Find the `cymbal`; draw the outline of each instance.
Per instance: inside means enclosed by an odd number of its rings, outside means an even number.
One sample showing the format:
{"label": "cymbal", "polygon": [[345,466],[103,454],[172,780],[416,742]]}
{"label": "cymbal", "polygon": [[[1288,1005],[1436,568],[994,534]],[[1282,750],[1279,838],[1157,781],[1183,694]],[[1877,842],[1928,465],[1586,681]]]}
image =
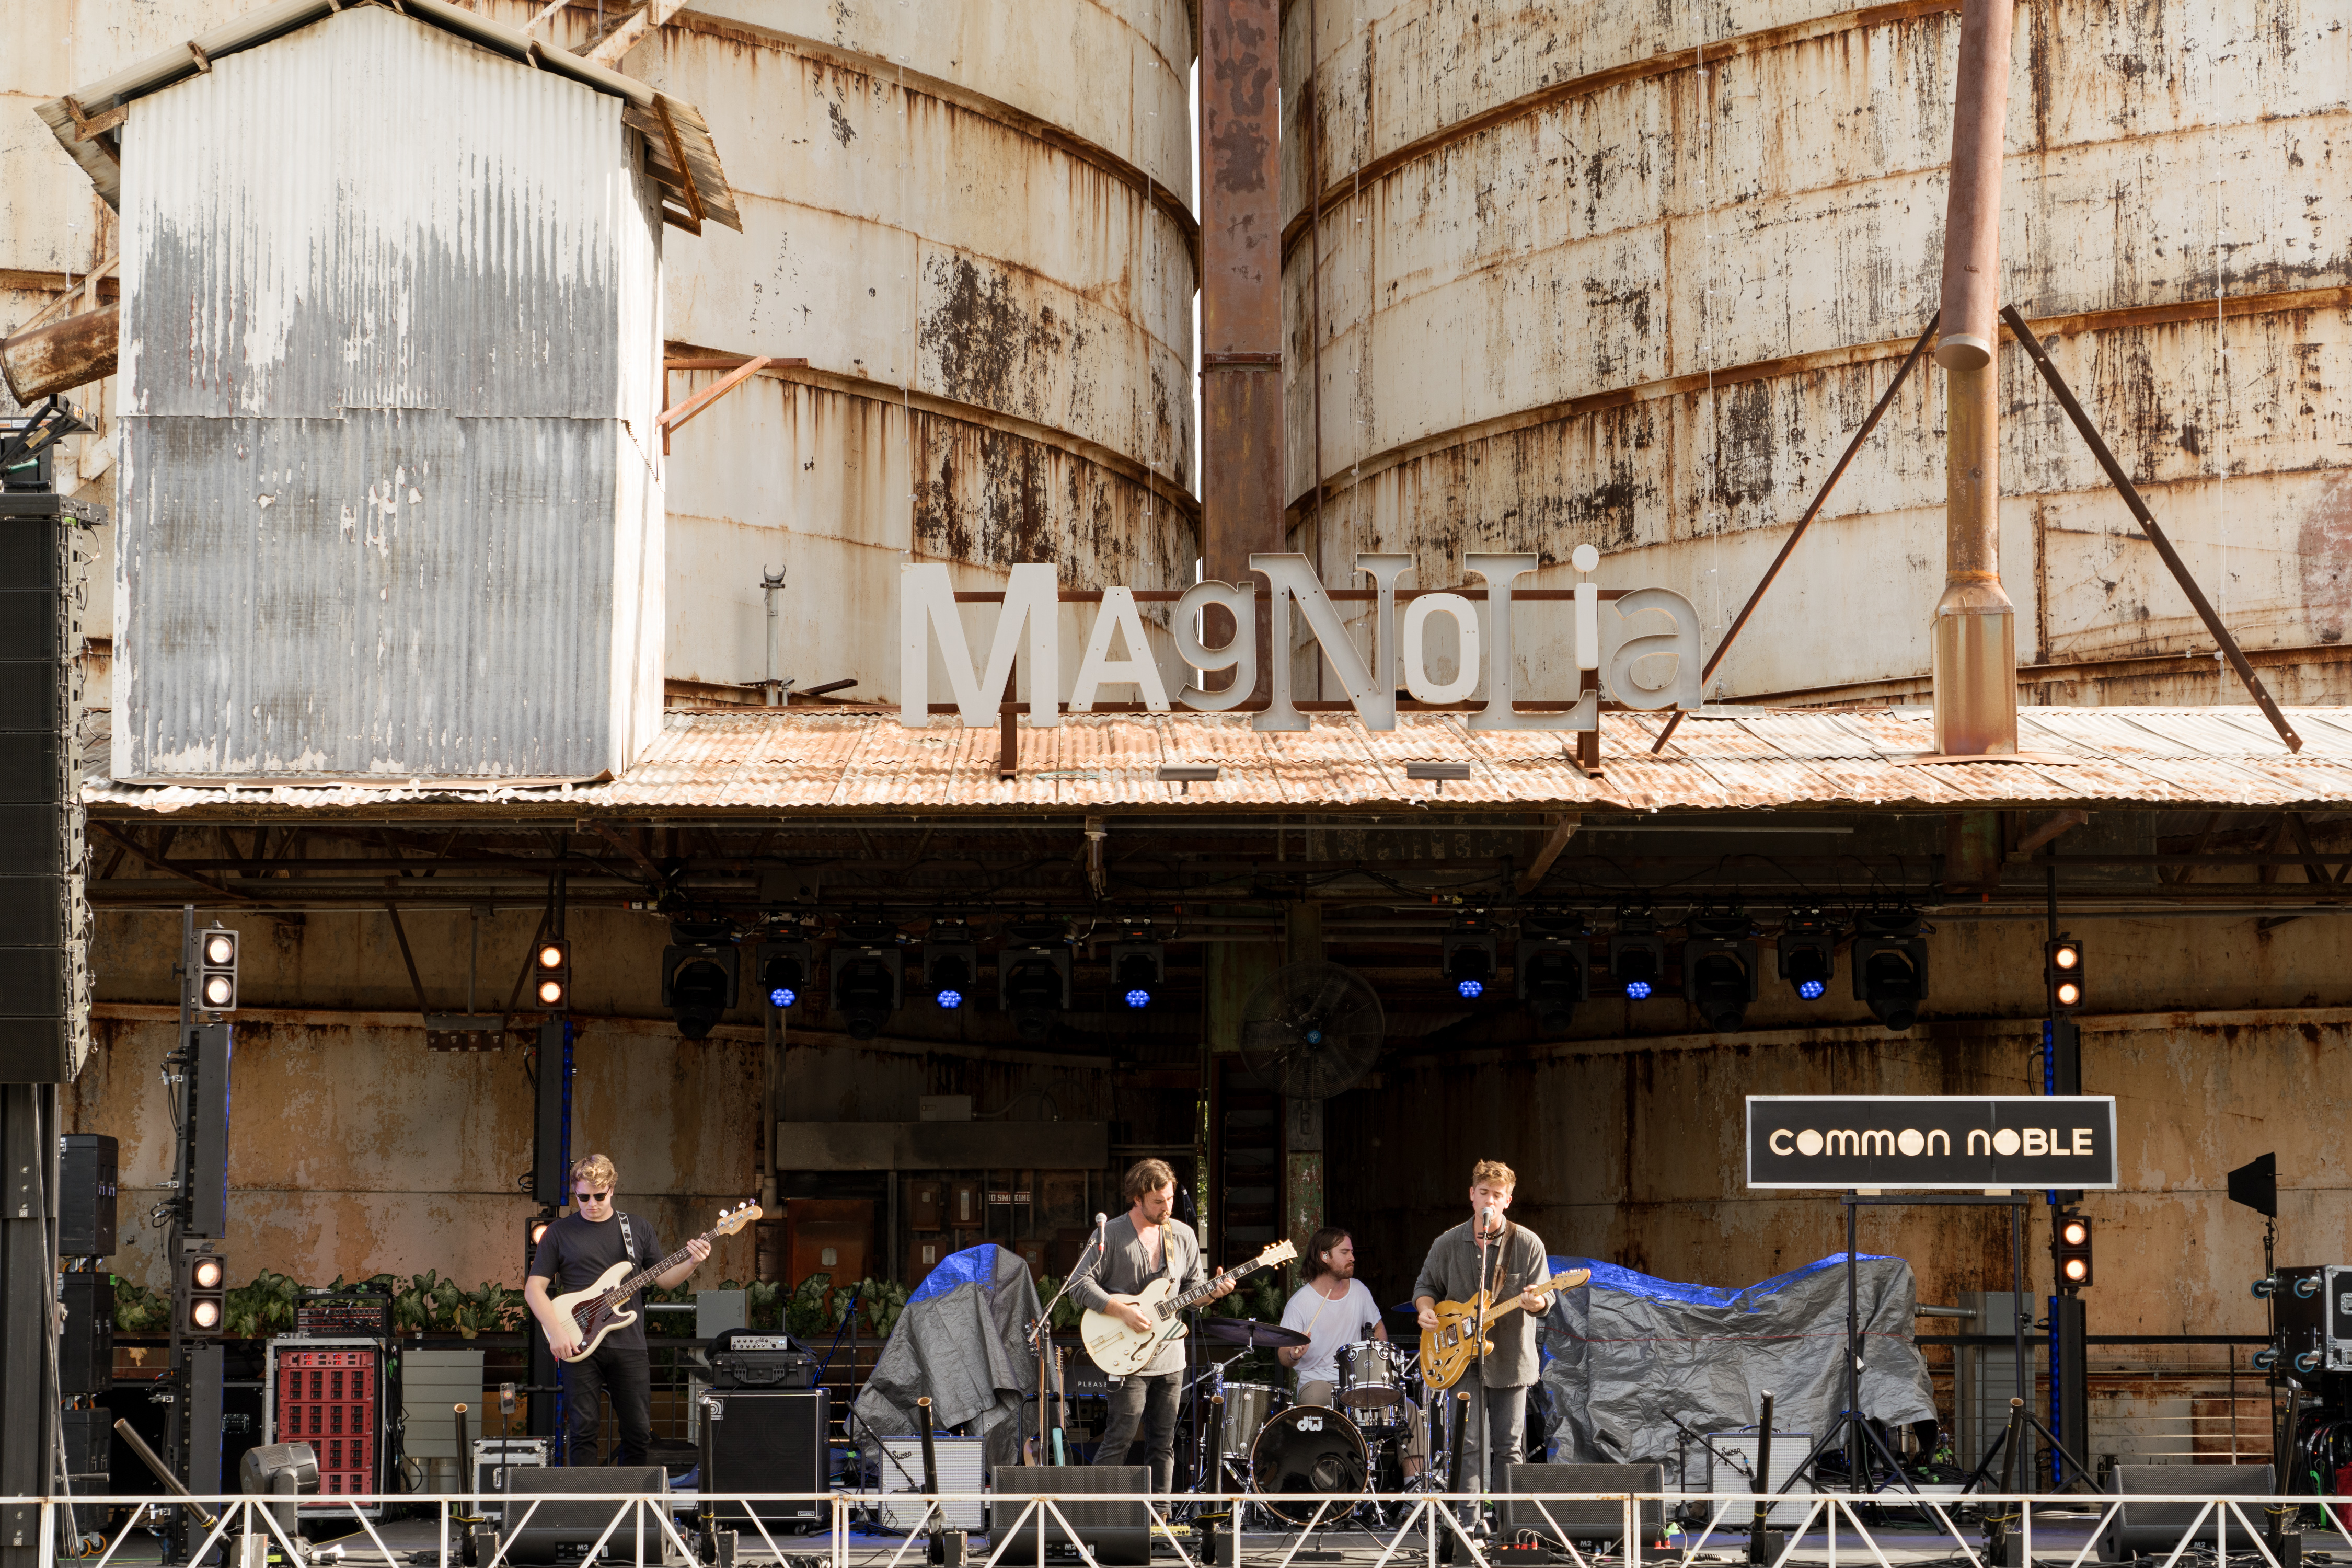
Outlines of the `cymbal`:
{"label": "cymbal", "polygon": [[1253,1320],[1226,1317],[1210,1317],[1200,1322],[1198,1332],[1202,1340],[1220,1343],[1239,1345],[1255,1349],[1301,1346],[1311,1342],[1308,1334]]}

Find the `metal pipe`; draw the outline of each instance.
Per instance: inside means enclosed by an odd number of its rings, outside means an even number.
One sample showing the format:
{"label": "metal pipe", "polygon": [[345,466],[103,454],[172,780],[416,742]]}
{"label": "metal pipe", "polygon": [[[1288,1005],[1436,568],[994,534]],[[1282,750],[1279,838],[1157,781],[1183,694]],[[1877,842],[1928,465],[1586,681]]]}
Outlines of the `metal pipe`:
{"label": "metal pipe", "polygon": [[1964,0],[1956,85],[1951,168],[1948,186],[1937,363],[1948,371],[1980,370],[1991,364],[1998,340],[1999,217],[2013,10],[2011,0]]}
{"label": "metal pipe", "polygon": [[16,403],[28,408],[49,395],[79,387],[116,374],[120,332],[120,305],[111,305],[29,329],[0,342],[0,376]]}
{"label": "metal pipe", "polygon": [[779,566],[772,574],[763,570],[762,582],[766,620],[766,647],[765,678],[762,684],[765,705],[772,707],[784,705],[783,682],[780,681],[779,669],[781,665],[779,597],[785,582],[785,567]]}

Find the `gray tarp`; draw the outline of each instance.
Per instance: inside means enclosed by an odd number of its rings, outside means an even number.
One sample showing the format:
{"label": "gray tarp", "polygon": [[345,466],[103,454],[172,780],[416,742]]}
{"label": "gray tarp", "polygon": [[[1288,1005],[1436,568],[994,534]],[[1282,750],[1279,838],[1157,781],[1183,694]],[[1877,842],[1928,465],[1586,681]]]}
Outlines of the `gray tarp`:
{"label": "gray tarp", "polygon": [[[1590,1258],[1552,1258],[1552,1272],[1585,1266],[1594,1272],[1590,1285],[1560,1293],[1541,1328],[1548,1359],[1541,1376],[1553,1404],[1555,1458],[1561,1462],[1661,1462],[1676,1477],[1680,1437],[1667,1413],[1703,1435],[1753,1426],[1764,1391],[1775,1394],[1774,1431],[1822,1434],[1845,1403],[1846,1268],[1841,1253],[1748,1288],[1727,1289],[1673,1283]],[[1916,1301],[1915,1279],[1906,1261],[1893,1258],[1861,1257],[1853,1267],[1864,1366],[1859,1386],[1862,1414],[1889,1425],[1935,1419],[1929,1377],[1912,1337]],[[1692,1483],[1701,1479],[1703,1460],[1694,1452]]]}
{"label": "gray tarp", "polygon": [[909,1300],[851,1410],[862,1426],[882,1436],[918,1433],[916,1399],[929,1396],[936,1432],[960,1428],[986,1439],[983,1452],[988,1465],[1018,1462],[1025,1427],[1024,1402],[1034,1399],[1038,1370],[1024,1337],[1042,1308],[1028,1269],[1017,1254],[986,1244],[943,1258]]}

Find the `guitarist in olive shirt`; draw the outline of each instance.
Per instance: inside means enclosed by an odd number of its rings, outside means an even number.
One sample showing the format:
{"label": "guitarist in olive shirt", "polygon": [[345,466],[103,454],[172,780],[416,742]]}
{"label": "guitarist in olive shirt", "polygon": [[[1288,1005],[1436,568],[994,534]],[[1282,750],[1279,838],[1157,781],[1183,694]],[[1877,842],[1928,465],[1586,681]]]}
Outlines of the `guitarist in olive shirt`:
{"label": "guitarist in olive shirt", "polygon": [[1492,1489],[1508,1479],[1505,1466],[1523,1459],[1527,1393],[1539,1371],[1536,1342],[1538,1322],[1552,1300],[1528,1288],[1549,1279],[1546,1246],[1535,1233],[1505,1219],[1516,1184],[1515,1173],[1500,1162],[1480,1161],[1475,1165],[1469,1196],[1474,1217],[1435,1238],[1414,1287],[1420,1326],[1429,1331],[1441,1326],[1434,1310],[1439,1301],[1468,1302],[1483,1286],[1497,1305],[1517,1297],[1522,1310],[1494,1325],[1490,1332],[1493,1346],[1443,1398],[1466,1393],[1472,1395],[1464,1438],[1465,1485],[1472,1491]]}
{"label": "guitarist in olive shirt", "polygon": [[[607,1156],[598,1152],[574,1163],[570,1177],[575,1212],[547,1226],[533,1257],[524,1289],[525,1301],[541,1326],[556,1358],[566,1406],[566,1464],[595,1465],[602,1395],[610,1395],[620,1432],[614,1464],[642,1465],[651,1438],[649,1354],[644,1332],[642,1289],[626,1305],[637,1318],[610,1331],[593,1353],[573,1361],[582,1342],[578,1326],[553,1304],[552,1296],[586,1289],[614,1264],[627,1261],[635,1268],[664,1256],[655,1228],[642,1217],[617,1214],[613,1205],[617,1171]],[[688,1244],[690,1259],[654,1281],[666,1290],[682,1282],[710,1252],[709,1244],[698,1238]]]}
{"label": "guitarist in olive shirt", "polygon": [[[1168,1278],[1179,1295],[1205,1282],[1208,1273],[1195,1232],[1172,1214],[1176,1184],[1173,1171],[1163,1160],[1145,1159],[1129,1170],[1121,1185],[1131,1209],[1105,1226],[1103,1257],[1087,1276],[1072,1280],[1069,1294],[1082,1308],[1110,1314],[1139,1332],[1150,1332],[1153,1320],[1137,1304],[1137,1294],[1153,1279]],[[1139,1426],[1151,1471],[1152,1492],[1173,1492],[1175,1421],[1187,1353],[1182,1340],[1170,1340],[1142,1372],[1124,1377],[1109,1395],[1108,1423],[1095,1457],[1096,1464],[1115,1465],[1129,1463]],[[1235,1285],[1229,1280],[1208,1300],[1230,1293]]]}

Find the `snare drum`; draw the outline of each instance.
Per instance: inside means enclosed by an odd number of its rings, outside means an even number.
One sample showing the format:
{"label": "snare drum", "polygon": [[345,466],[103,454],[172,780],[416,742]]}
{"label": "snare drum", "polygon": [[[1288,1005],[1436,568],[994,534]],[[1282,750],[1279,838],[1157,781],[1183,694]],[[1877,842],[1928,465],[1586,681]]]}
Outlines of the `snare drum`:
{"label": "snare drum", "polygon": [[1244,1383],[1225,1383],[1223,1386],[1223,1402],[1219,1449],[1221,1457],[1247,1461],[1261,1430],[1286,1401],[1285,1394],[1275,1386]]}
{"label": "snare drum", "polygon": [[1406,1401],[1406,1381],[1413,1360],[1402,1346],[1385,1341],[1366,1340],[1340,1347],[1337,1355],[1339,1368],[1338,1400],[1360,1424],[1367,1411],[1394,1409],[1401,1413]]}
{"label": "snare drum", "polygon": [[1328,1527],[1347,1517],[1354,1504],[1294,1500],[1289,1494],[1357,1494],[1368,1490],[1370,1479],[1370,1449],[1349,1416],[1330,1407],[1297,1405],[1271,1418],[1258,1433],[1249,1457],[1250,1489],[1267,1510],[1291,1524],[1303,1527],[1318,1521]]}

